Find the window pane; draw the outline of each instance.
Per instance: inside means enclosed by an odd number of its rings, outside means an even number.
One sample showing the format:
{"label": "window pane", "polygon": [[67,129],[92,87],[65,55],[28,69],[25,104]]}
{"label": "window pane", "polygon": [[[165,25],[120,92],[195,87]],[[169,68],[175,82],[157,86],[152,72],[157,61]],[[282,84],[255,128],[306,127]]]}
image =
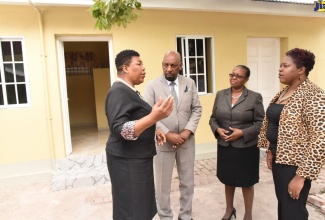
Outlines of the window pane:
{"label": "window pane", "polygon": [[186,59],[184,59],[183,67],[181,72],[182,74],[182,75],[186,76],[187,72],[185,71],[187,71],[186,67],[187,67]]}
{"label": "window pane", "polygon": [[204,58],[199,58],[197,59],[198,73],[204,73]]}
{"label": "window pane", "polygon": [[197,85],[196,75],[191,75],[190,78],[194,80]]}
{"label": "window pane", "polygon": [[17,61],[23,61],[22,49],[22,45],[20,41],[14,41],[13,44],[14,60]]}
{"label": "window pane", "polygon": [[189,39],[188,42],[188,46],[189,56],[195,56],[195,40],[193,39]]}
{"label": "window pane", "polygon": [[2,52],[3,56],[3,60],[4,62],[8,61],[12,61],[11,47],[10,42],[11,41],[2,41],[1,44]]}
{"label": "window pane", "polygon": [[177,38],[177,52],[180,53],[181,57],[183,57],[182,50],[182,38],[178,37]]}
{"label": "window pane", "polygon": [[197,39],[196,42],[197,56],[203,56],[203,39]]}
{"label": "window pane", "polygon": [[14,82],[13,66],[12,64],[4,64],[5,78],[5,82]]}
{"label": "window pane", "polygon": [[16,78],[16,82],[25,82],[25,79],[24,68],[23,64],[15,64]]}
{"label": "window pane", "polygon": [[4,105],[3,93],[2,89],[2,85],[0,83],[0,105]]}
{"label": "window pane", "polygon": [[186,44],[185,37],[182,42],[183,42],[184,58],[186,58],[188,56],[188,52],[186,48]]}
{"label": "window pane", "polygon": [[12,39],[6,38],[7,39],[1,38],[0,41],[0,52],[2,56],[0,54],[0,68],[1,66],[0,75],[0,106],[4,106],[24,104],[28,104],[27,94],[28,94],[26,82],[27,78],[24,67],[23,47],[22,40],[19,38]]}
{"label": "window pane", "polygon": [[[211,39],[207,38],[199,37],[201,38],[196,38],[192,36],[186,36],[182,37],[177,37],[177,49],[181,54],[183,65],[183,70],[181,74],[194,80],[197,86],[197,90],[201,93],[205,93],[209,91],[207,85],[207,81],[212,77],[210,72],[207,72],[210,67],[211,57],[207,55],[211,53]],[[207,42],[208,39],[208,44]]]}
{"label": "window pane", "polygon": [[[178,37],[177,38],[177,51],[180,55],[181,56],[181,60],[184,58],[182,50],[182,38]],[[185,75],[183,74],[184,70],[184,66],[185,67],[183,64],[183,69],[179,71],[180,76],[181,75]]]}
{"label": "window pane", "polygon": [[190,70],[190,74],[195,73],[196,73],[196,59],[194,58],[190,58],[189,60]]}
{"label": "window pane", "polygon": [[27,103],[26,87],[25,84],[18,84],[17,86],[18,94],[19,104],[23,104]]}
{"label": "window pane", "polygon": [[197,83],[198,88],[198,92],[205,92],[205,84],[204,75],[198,75],[198,85]]}
{"label": "window pane", "polygon": [[8,104],[17,104],[16,95],[15,89],[15,85],[8,85],[6,86],[7,92],[7,98]]}

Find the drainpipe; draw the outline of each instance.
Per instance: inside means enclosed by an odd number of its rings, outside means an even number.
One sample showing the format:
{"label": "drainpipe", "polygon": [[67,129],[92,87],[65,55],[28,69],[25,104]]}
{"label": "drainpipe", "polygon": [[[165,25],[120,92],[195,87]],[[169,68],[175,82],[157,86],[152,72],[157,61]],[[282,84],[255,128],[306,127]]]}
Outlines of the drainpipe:
{"label": "drainpipe", "polygon": [[42,65],[43,80],[44,90],[44,94],[46,113],[46,118],[48,135],[48,139],[50,151],[51,162],[53,171],[56,170],[56,163],[55,158],[56,158],[55,154],[53,137],[52,120],[50,98],[49,91],[49,87],[48,74],[46,66],[46,57],[47,57],[45,49],[43,24],[42,13],[42,12],[31,0],[27,0],[31,7],[35,9],[38,15],[39,32],[40,38],[41,53]]}

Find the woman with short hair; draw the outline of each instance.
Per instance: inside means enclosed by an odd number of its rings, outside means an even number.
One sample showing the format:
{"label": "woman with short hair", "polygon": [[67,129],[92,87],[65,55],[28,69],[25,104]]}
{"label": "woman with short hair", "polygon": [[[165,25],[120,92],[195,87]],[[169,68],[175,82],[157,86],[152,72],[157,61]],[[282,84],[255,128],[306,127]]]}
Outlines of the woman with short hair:
{"label": "woman with short hair", "polygon": [[254,184],[258,183],[259,179],[259,150],[257,146],[258,137],[264,116],[264,108],[261,94],[255,92],[246,88],[245,83],[249,80],[250,74],[249,68],[243,65],[237,65],[229,75],[229,79],[231,87],[220,91],[217,93],[209,123],[212,131],[218,141],[217,162],[217,177],[225,186],[226,210],[222,220],[230,220],[232,216],[236,217],[236,210],[233,205],[235,191],[236,187],[241,187],[243,194],[245,206],[245,211],[244,220],[251,220],[254,194]]}
{"label": "woman with short hair", "polygon": [[325,95],[324,91],[308,79],[309,72],[312,70],[315,62],[315,55],[311,52],[300,48],[296,48],[287,52],[279,68],[279,76],[280,82],[286,85],[271,101],[265,116],[259,138],[258,146],[262,148],[267,148],[267,157],[266,159],[268,168],[272,170],[276,195],[278,202],[278,220],[308,220],[308,213],[306,204],[312,180],[316,180],[325,159]]}

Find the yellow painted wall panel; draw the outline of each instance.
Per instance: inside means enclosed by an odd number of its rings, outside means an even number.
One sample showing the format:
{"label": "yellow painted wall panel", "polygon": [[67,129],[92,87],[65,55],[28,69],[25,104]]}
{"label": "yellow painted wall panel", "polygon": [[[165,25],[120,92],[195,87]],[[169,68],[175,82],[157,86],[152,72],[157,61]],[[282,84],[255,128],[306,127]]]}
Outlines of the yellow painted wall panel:
{"label": "yellow painted wall panel", "polygon": [[27,83],[29,89],[30,107],[22,108],[18,108],[0,109],[0,164],[31,161],[32,160],[41,160],[51,158],[51,153],[48,122],[52,119],[46,114],[45,95],[46,89],[44,83],[44,76],[42,72],[41,57],[41,50],[39,42],[37,13],[36,15],[35,10],[30,7],[11,6],[9,7],[0,5],[0,18],[1,22],[0,31],[0,38],[7,37],[21,37],[24,39],[25,49],[26,72],[28,80]]}
{"label": "yellow painted wall panel", "polygon": [[96,126],[97,123],[96,118],[95,95],[94,88],[94,80],[92,75],[67,75],[67,86],[69,103],[69,107],[70,127],[79,127],[86,126],[90,127],[92,126]]}
{"label": "yellow painted wall panel", "polygon": [[[61,90],[56,39],[60,36],[103,36],[112,37],[113,60],[117,53],[124,49],[134,49],[139,52],[146,68],[147,75],[144,83],[136,88],[143,92],[146,84],[150,80],[162,74],[161,62],[164,54],[167,50],[176,49],[176,37],[182,35],[208,36],[213,38],[214,51],[213,56],[215,93],[199,96],[204,110],[196,135],[197,144],[212,142],[214,138],[208,124],[216,91],[229,87],[228,74],[236,64],[246,64],[246,41],[248,37],[268,37],[281,38],[281,53],[294,47],[306,48],[314,52],[316,56],[316,64],[309,78],[325,89],[325,75],[323,66],[325,46],[322,41],[325,37],[325,18],[259,15],[246,14],[166,10],[141,10],[141,17],[126,28],[113,27],[111,31],[104,31],[94,30],[95,21],[85,7],[41,7],[43,19],[46,57],[46,74],[42,70],[42,56],[38,23],[36,11],[29,6],[8,6],[0,5],[0,20],[2,21],[0,29],[1,37],[8,36],[23,36],[26,44],[27,66],[30,90],[31,104],[30,108],[0,110],[0,135],[0,163],[11,163],[29,161],[54,157],[59,158],[65,157],[65,147],[63,126]],[[49,102],[49,115],[46,108],[47,97]],[[52,134],[53,143],[47,134]],[[48,81],[48,88],[46,82],[46,76]],[[50,154],[52,149],[55,154]]]}
{"label": "yellow painted wall panel", "polygon": [[111,86],[110,80],[109,69],[107,68],[102,68],[98,69],[94,69],[94,74],[93,72],[94,77],[94,81],[96,109],[97,126],[98,130],[107,130],[109,129],[105,112],[105,101],[107,93]]}

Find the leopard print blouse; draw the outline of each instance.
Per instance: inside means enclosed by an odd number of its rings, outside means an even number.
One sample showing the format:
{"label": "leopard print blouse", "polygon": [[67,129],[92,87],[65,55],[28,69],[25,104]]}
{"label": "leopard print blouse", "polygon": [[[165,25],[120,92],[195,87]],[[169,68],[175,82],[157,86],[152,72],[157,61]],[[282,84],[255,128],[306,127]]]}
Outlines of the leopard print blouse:
{"label": "leopard print blouse", "polygon": [[[297,166],[298,168],[296,172],[298,175],[311,180],[316,180],[323,164],[325,160],[325,92],[320,88],[308,79],[301,83],[285,105],[280,116],[278,137],[276,157],[276,163]],[[259,137],[258,147],[264,148],[268,148],[269,144],[266,138],[266,134],[268,125],[268,120],[265,115],[264,119]],[[270,104],[274,103],[284,91],[287,88],[284,88],[273,98]]]}

